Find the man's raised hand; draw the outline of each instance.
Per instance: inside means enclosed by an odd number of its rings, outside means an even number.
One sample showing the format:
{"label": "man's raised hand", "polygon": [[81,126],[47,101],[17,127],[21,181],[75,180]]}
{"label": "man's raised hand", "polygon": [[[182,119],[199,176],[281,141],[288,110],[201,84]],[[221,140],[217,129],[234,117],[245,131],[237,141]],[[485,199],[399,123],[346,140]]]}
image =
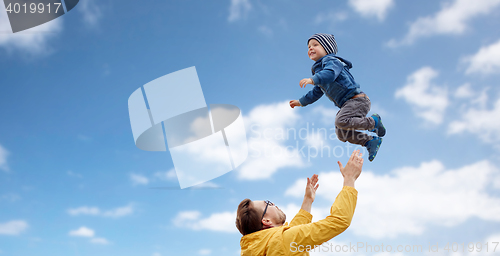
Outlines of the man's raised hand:
{"label": "man's raised hand", "polygon": [[318,179],[318,175],[314,174],[311,178],[307,178],[307,182],[303,202],[301,208],[302,209],[310,213],[311,211],[312,204],[315,198],[316,190],[318,189],[319,185],[318,183],[317,185]]}
{"label": "man's raised hand", "polygon": [[340,161],[338,161],[338,164],[341,172],[344,178],[344,186],[349,186],[354,187],[354,183],[361,173],[362,169],[363,163],[362,153],[360,153],[360,150],[355,150],[351,155],[345,167],[344,167]]}
{"label": "man's raised hand", "polygon": [[319,185],[317,182],[318,182],[318,176],[319,175],[315,174],[310,178],[307,178],[307,182],[304,199],[308,199],[311,200],[311,204],[313,202],[315,198],[316,190],[318,189]]}

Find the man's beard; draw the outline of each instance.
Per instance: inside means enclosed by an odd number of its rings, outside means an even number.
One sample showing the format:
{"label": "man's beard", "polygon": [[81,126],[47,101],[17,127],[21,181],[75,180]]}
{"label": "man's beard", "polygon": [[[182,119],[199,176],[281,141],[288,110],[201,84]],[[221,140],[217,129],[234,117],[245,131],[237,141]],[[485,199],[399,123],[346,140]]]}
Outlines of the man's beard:
{"label": "man's beard", "polygon": [[286,219],[286,214],[280,209],[278,214],[279,218],[279,221],[282,226],[285,223]]}

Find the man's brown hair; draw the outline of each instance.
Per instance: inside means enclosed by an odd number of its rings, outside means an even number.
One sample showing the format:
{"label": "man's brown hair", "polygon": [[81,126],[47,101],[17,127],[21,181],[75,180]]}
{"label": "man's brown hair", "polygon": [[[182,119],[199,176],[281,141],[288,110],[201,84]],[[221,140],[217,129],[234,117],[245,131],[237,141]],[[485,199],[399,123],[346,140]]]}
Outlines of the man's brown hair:
{"label": "man's brown hair", "polygon": [[261,217],[262,211],[255,209],[251,200],[249,199],[244,199],[239,205],[237,210],[236,225],[237,228],[243,236],[261,230],[263,225],[262,226]]}

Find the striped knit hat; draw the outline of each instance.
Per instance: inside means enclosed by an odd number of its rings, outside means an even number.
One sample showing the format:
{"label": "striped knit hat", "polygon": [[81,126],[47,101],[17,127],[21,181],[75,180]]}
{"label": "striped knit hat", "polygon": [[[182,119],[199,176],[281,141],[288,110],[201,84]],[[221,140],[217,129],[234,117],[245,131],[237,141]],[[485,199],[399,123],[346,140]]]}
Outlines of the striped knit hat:
{"label": "striped knit hat", "polygon": [[337,54],[337,45],[335,40],[334,35],[330,34],[318,33],[313,35],[309,38],[308,42],[308,44],[311,39],[315,39],[316,40],[322,45],[328,55],[332,53]]}

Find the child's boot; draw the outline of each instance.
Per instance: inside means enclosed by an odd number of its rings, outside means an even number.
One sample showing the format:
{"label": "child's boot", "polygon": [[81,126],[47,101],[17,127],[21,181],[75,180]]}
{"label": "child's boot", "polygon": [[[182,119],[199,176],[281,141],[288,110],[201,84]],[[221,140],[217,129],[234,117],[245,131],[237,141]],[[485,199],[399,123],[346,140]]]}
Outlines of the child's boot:
{"label": "child's boot", "polygon": [[386,134],[386,130],[382,123],[381,118],[378,114],[373,114],[371,117],[374,119],[375,123],[374,129],[370,131],[375,133],[380,137],[382,137]]}
{"label": "child's boot", "polygon": [[374,160],[375,156],[376,156],[380,146],[382,142],[382,138],[378,137],[373,137],[373,139],[369,141],[364,145],[367,149],[369,154],[369,157],[368,158],[370,162]]}

